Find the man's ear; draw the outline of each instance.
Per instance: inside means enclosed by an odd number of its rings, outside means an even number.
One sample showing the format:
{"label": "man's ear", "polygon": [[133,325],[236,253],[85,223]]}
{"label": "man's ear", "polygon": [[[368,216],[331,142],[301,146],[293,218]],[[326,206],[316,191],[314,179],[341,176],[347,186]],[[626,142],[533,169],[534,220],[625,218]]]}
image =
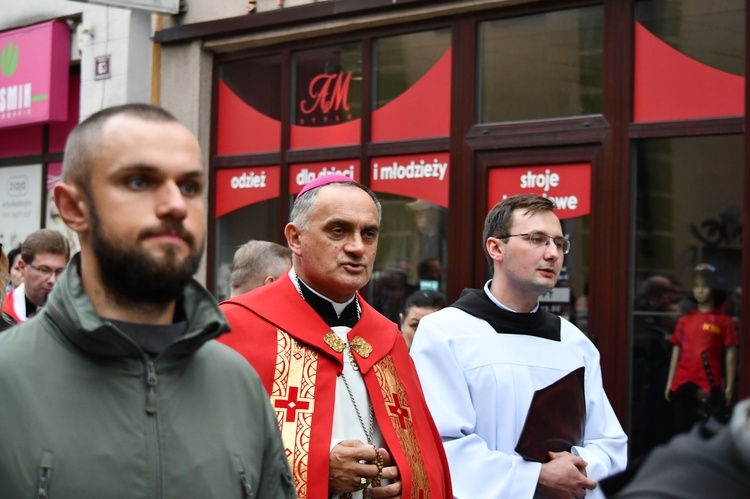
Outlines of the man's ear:
{"label": "man's ear", "polygon": [[79,234],[87,232],[89,228],[89,210],[86,198],[79,186],[65,183],[61,183],[54,187],[54,199],[59,213],[62,219],[68,227]]}
{"label": "man's ear", "polygon": [[485,243],[487,252],[493,261],[502,261],[504,254],[504,250],[501,240],[493,237],[489,237]]}
{"label": "man's ear", "polygon": [[285,228],[284,232],[289,246],[291,250],[295,255],[299,256],[301,251],[300,232],[298,228],[292,223],[288,223]]}

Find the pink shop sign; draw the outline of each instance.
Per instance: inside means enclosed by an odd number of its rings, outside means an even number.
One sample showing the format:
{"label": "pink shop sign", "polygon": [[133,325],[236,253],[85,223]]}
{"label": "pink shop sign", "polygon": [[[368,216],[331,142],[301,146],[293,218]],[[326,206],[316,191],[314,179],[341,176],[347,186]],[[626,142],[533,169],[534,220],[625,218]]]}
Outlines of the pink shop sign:
{"label": "pink shop sign", "polygon": [[63,121],[67,119],[70,43],[69,28],[65,22],[52,21],[15,30],[0,33],[0,128],[4,128],[55,121]]}

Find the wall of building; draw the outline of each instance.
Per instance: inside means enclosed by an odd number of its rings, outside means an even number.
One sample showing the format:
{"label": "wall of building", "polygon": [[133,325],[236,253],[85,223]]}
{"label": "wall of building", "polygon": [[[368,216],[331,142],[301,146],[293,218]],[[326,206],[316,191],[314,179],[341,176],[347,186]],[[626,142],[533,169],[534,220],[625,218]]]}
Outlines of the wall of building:
{"label": "wall of building", "polygon": [[[0,27],[2,31],[35,24],[54,19],[66,19],[71,29],[71,62],[80,61],[81,83],[80,115],[82,119],[105,107],[136,101],[150,101],[152,15],[145,12],[65,0],[36,0],[32,2],[3,2]],[[110,55],[110,78],[97,79],[95,73],[97,57]]]}

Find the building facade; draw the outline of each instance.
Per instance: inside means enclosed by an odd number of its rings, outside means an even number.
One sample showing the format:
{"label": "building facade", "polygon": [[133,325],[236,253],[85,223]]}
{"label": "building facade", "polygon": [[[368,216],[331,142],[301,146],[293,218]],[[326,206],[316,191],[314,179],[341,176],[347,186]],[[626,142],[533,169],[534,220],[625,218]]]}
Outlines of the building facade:
{"label": "building facade", "polygon": [[[383,201],[383,228],[375,272],[365,294],[385,314],[396,318],[407,292],[418,288],[440,289],[454,300],[464,287],[481,287],[489,276],[480,239],[487,210],[504,196],[530,191],[555,198],[565,234],[573,242],[559,286],[543,299],[545,307],[574,321],[596,342],[601,354],[606,389],[630,436],[634,458],[670,436],[670,408],[664,396],[674,325],[690,308],[694,266],[704,262],[715,269],[720,311],[732,317],[740,334],[738,397],[750,397],[748,303],[740,294],[750,286],[750,236],[741,228],[750,215],[746,87],[748,1],[744,0],[325,0],[188,0],[179,15],[163,15],[56,0],[48,0],[37,11],[14,7],[0,23],[0,34],[53,21],[66,23],[70,43],[69,92],[67,118],[0,128],[0,173],[3,183],[26,174],[37,187],[38,213],[10,207],[44,227],[51,207],[44,195],[61,157],[66,131],[80,119],[107,105],[142,100],[163,104],[196,133],[204,149],[210,181],[208,256],[202,277],[219,299],[227,295],[227,268],[236,246],[251,238],[281,242],[293,197],[311,178],[337,171],[369,185]],[[96,79],[97,58],[110,54],[111,78]],[[3,243],[12,247],[3,218]]]}
{"label": "building facade", "polygon": [[[611,0],[587,1],[433,0],[228,1],[190,3],[187,13],[168,19],[154,37],[162,50],[162,102],[194,122],[208,151],[212,187],[207,281],[220,298],[225,293],[226,269],[234,247],[249,238],[283,241],[282,231],[294,195],[310,178],[331,172],[348,174],[372,187],[384,201],[383,235],[368,298],[390,315],[409,290],[424,286],[443,290],[454,300],[464,287],[480,287],[488,277],[480,236],[485,213],[503,196],[529,191],[554,198],[572,246],[559,287],[546,297],[545,306],[572,319],[594,339],[601,352],[606,388],[631,437],[631,452],[637,456],[669,436],[669,410],[664,395],[674,324],[690,307],[693,268],[701,262],[714,266],[721,282],[721,311],[733,317],[740,333],[739,397],[750,396],[747,376],[748,306],[740,294],[750,283],[747,231],[741,229],[749,213],[746,120],[747,4],[742,0]],[[439,270],[424,275],[427,259]]]}

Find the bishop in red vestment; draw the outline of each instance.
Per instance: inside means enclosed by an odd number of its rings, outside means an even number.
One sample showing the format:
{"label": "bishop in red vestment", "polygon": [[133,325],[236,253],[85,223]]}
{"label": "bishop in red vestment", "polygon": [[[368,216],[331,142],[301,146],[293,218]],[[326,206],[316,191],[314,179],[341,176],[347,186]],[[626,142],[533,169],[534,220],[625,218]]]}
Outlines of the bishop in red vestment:
{"label": "bishop in red vestment", "polygon": [[[299,195],[284,233],[294,254],[292,271],[274,282],[221,304],[233,331],[219,339],[242,354],[257,370],[277,412],[280,430],[300,498],[327,499],[332,495],[361,497],[359,490],[369,486],[368,496],[443,499],[453,498],[445,451],[427,406],[407,346],[395,323],[391,322],[366,303],[357,292],[370,277],[375,256],[380,219],[380,204],[369,189],[344,177],[332,176],[325,181],[314,182]],[[343,427],[362,427],[370,445],[352,441],[357,437],[342,436],[341,406],[352,406],[357,416],[345,418]],[[376,459],[381,459],[378,474],[385,479],[381,488],[373,478]],[[354,401],[361,385],[359,403]]]}

